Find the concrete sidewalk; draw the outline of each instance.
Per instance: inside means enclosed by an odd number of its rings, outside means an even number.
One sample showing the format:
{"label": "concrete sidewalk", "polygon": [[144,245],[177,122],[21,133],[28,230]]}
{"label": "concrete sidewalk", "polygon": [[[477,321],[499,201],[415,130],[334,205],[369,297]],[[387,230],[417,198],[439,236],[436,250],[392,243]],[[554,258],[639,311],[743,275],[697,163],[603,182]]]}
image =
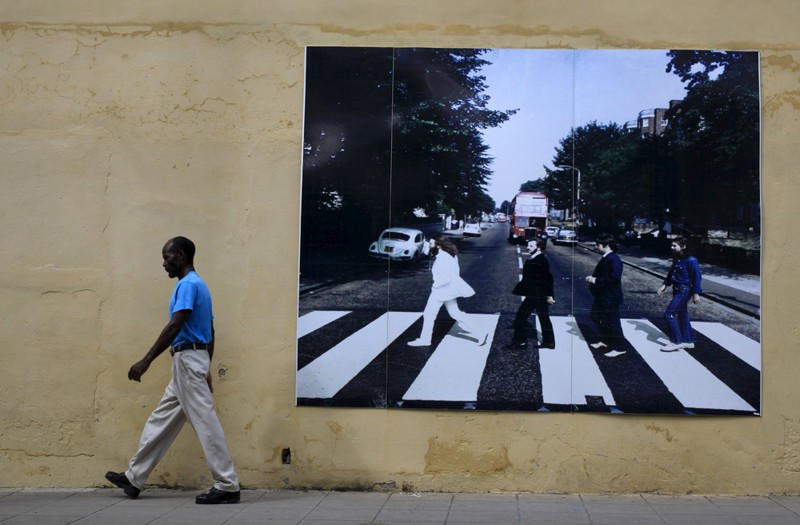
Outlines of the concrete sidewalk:
{"label": "concrete sidewalk", "polygon": [[193,503],[198,491],[146,490],[135,500],[127,499],[119,489],[51,490],[0,489],[0,524],[60,525],[65,524],[140,525],[252,525],[256,524],[279,525],[402,525],[421,524],[434,525],[481,524],[485,525],[528,524],[632,525],[636,524],[685,525],[701,524],[708,525],[750,524],[767,525],[800,524],[800,496],[768,496],[744,497],[722,496],[515,494],[390,493],[270,490],[243,490],[241,503],[233,505],[201,506]]}

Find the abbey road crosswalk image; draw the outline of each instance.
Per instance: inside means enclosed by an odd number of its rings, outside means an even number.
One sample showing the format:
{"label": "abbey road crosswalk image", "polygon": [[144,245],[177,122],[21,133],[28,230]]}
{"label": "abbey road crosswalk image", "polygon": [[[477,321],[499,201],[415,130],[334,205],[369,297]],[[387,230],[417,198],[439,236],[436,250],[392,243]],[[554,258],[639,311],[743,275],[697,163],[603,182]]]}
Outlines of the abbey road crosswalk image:
{"label": "abbey road crosswalk image", "polygon": [[721,50],[666,50],[466,49],[309,46],[305,51],[305,70],[296,356],[296,402],[297,406],[456,410],[518,411],[532,414],[573,413],[761,416],[762,355],[759,53]]}
{"label": "abbey road crosswalk image", "polygon": [[409,409],[507,410],[537,413],[564,412],[619,414],[726,415],[752,416],[761,414],[761,361],[759,294],[757,277],[731,273],[705,263],[703,296],[687,305],[691,321],[691,344],[676,345],[670,336],[671,326],[666,311],[675,296],[658,293],[671,263],[631,247],[619,247],[624,298],[620,309],[620,337],[608,338],[592,309],[594,300],[587,282],[601,255],[592,243],[549,246],[545,251],[553,279],[552,304],[548,305],[552,336],[535,313],[518,321],[526,297],[511,293],[524,281],[525,268],[535,257],[521,246],[508,243],[506,226],[492,222],[476,240],[450,232],[447,236],[457,243],[460,277],[469,285],[454,304],[440,303],[432,291],[436,263],[432,257],[385,271],[383,264],[354,267],[348,277],[302,289],[297,320],[296,402],[300,406],[318,406]]}

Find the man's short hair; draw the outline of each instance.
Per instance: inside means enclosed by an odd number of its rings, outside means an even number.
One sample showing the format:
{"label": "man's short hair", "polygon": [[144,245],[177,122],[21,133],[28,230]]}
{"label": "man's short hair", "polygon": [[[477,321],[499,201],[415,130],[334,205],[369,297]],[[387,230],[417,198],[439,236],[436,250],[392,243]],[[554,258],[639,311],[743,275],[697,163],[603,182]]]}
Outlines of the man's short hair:
{"label": "man's short hair", "polygon": [[187,258],[190,263],[192,263],[196,250],[194,243],[186,237],[179,236],[175,237],[169,241],[170,246],[176,251],[183,251]]}
{"label": "man's short hair", "polygon": [[613,236],[607,233],[603,233],[598,236],[595,242],[598,244],[601,244],[605,246],[609,246],[612,251],[617,251],[617,245],[615,240]]}
{"label": "man's short hair", "polygon": [[527,245],[529,250],[531,249],[533,245],[541,251],[543,252],[546,251],[547,241],[543,239],[537,239],[529,241]]}

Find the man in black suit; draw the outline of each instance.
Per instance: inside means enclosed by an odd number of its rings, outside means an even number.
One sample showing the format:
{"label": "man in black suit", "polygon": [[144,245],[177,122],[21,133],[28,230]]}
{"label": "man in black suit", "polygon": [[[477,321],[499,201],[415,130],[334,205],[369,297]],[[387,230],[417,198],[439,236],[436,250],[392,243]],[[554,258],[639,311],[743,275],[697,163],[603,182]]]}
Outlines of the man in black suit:
{"label": "man in black suit", "polygon": [[529,317],[535,310],[538,316],[542,332],[542,348],[555,349],[555,341],[553,329],[549,314],[549,305],[555,304],[553,288],[553,278],[548,261],[544,253],[546,249],[546,240],[539,239],[528,243],[529,259],[524,265],[522,279],[515,287],[511,293],[525,297],[516,315],[514,323],[514,335],[512,341],[512,347],[525,347],[527,343],[526,330]]}
{"label": "man in black suit", "polygon": [[602,341],[591,345],[595,348],[607,347],[609,351],[603,354],[608,357],[616,357],[625,353],[625,350],[621,350],[624,337],[621,326],[619,308],[623,301],[621,282],[623,266],[621,259],[615,252],[617,247],[613,237],[607,234],[601,234],[596,241],[596,247],[601,252],[602,256],[591,276],[587,276],[585,279],[594,298],[591,311],[591,317],[597,328]]}

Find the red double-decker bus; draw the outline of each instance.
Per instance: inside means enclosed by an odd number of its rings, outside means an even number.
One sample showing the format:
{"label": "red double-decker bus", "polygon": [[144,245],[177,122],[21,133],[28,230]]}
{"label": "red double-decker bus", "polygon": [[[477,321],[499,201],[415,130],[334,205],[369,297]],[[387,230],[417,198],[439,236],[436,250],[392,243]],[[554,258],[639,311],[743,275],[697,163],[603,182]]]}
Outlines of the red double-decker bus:
{"label": "red double-decker bus", "polygon": [[514,197],[509,208],[508,218],[510,226],[509,231],[509,242],[513,244],[524,244],[533,239],[546,237],[545,229],[549,224],[548,198],[545,194],[530,192],[520,192]]}

